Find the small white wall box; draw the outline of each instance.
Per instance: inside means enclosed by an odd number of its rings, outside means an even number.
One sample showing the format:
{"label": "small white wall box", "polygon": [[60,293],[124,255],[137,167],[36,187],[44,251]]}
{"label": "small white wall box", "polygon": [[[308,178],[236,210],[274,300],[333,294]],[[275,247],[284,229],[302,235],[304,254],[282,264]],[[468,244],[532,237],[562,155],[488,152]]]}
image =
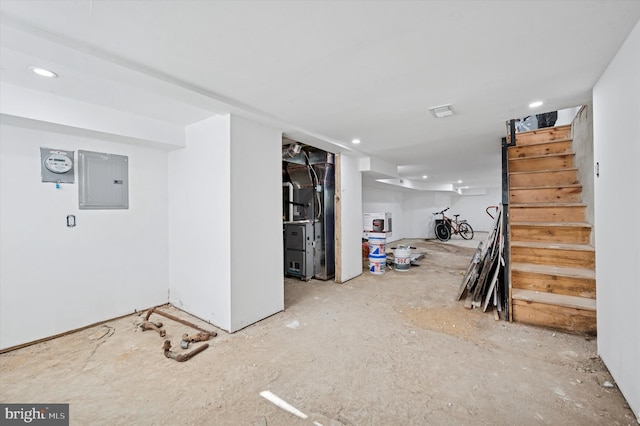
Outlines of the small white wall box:
{"label": "small white wall box", "polygon": [[74,183],[74,151],[70,151],[46,148],[40,148],[41,156],[41,172],[42,182],[67,183]]}
{"label": "small white wall box", "polygon": [[368,232],[385,232],[389,237],[392,232],[392,220],[391,213],[387,212],[385,213],[363,213],[363,231]]}
{"label": "small white wall box", "polygon": [[126,156],[78,150],[79,203],[79,209],[128,209],[129,205],[128,196],[128,157]]}

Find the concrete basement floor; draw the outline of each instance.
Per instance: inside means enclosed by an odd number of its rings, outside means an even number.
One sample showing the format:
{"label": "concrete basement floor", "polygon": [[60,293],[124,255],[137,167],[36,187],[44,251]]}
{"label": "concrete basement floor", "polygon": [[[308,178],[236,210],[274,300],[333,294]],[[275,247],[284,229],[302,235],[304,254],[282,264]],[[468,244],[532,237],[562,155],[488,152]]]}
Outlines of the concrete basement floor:
{"label": "concrete basement floor", "polygon": [[[405,240],[427,256],[407,273],[389,270],[383,275],[364,274],[344,284],[285,279],[285,311],[231,335],[221,331],[210,341],[211,347],[183,364],[162,356],[163,339],[154,331],[141,332],[137,325],[142,318],[138,313],[72,334],[0,355],[0,401],[16,403],[70,403],[70,425],[301,425],[305,424],[352,425],[636,425],[636,419],[618,389],[604,384],[615,383],[596,353],[596,341],[591,338],[495,320],[493,314],[463,308],[463,302],[454,301],[463,274],[479,241],[487,237],[482,233],[470,242],[455,240],[448,242]],[[303,421],[258,395],[267,389],[311,417]],[[163,322],[177,352],[181,335],[191,329],[155,314],[150,319]],[[212,326],[167,306],[165,310],[214,330]]]}

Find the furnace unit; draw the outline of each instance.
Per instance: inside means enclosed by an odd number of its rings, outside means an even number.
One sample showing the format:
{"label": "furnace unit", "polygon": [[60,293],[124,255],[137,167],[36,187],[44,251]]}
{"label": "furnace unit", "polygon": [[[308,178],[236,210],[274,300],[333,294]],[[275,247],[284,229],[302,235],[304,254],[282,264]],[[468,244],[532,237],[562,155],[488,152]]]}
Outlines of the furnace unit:
{"label": "furnace unit", "polygon": [[[283,145],[283,217],[285,274],[307,280],[314,278],[326,280],[335,277],[335,252],[334,205],[335,185],[334,154],[296,144],[299,148]],[[304,240],[300,239],[304,233]]]}
{"label": "furnace unit", "polygon": [[307,281],[311,279],[314,275],[314,244],[315,240],[314,229],[314,223],[310,221],[301,221],[299,222],[293,222],[285,223],[284,227],[285,231],[285,274],[298,277]]}

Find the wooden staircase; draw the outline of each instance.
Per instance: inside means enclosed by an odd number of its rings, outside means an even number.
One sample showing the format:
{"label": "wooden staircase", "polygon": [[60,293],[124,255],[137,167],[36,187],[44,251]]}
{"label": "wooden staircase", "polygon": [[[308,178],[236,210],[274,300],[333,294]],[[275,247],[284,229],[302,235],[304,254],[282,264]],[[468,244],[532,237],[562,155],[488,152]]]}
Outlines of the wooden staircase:
{"label": "wooden staircase", "polygon": [[591,225],[585,222],[586,204],[582,204],[582,187],[579,182],[572,149],[571,126],[567,125],[516,134],[516,145],[508,148],[509,174],[509,225],[512,315],[514,321],[574,332],[594,334],[596,330],[595,251],[591,244]]}

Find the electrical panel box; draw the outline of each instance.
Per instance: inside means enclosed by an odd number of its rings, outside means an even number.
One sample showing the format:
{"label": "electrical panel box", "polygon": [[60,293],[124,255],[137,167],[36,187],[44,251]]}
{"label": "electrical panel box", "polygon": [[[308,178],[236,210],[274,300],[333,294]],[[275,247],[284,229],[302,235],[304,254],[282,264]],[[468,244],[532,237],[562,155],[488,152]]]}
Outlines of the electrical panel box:
{"label": "electrical panel box", "polygon": [[40,148],[41,156],[41,172],[42,182],[65,183],[74,183],[74,152],[70,151],[46,148]]}
{"label": "electrical panel box", "polygon": [[128,209],[129,205],[128,196],[128,157],[126,156],[79,150],[78,154],[79,196],[79,209]]}

